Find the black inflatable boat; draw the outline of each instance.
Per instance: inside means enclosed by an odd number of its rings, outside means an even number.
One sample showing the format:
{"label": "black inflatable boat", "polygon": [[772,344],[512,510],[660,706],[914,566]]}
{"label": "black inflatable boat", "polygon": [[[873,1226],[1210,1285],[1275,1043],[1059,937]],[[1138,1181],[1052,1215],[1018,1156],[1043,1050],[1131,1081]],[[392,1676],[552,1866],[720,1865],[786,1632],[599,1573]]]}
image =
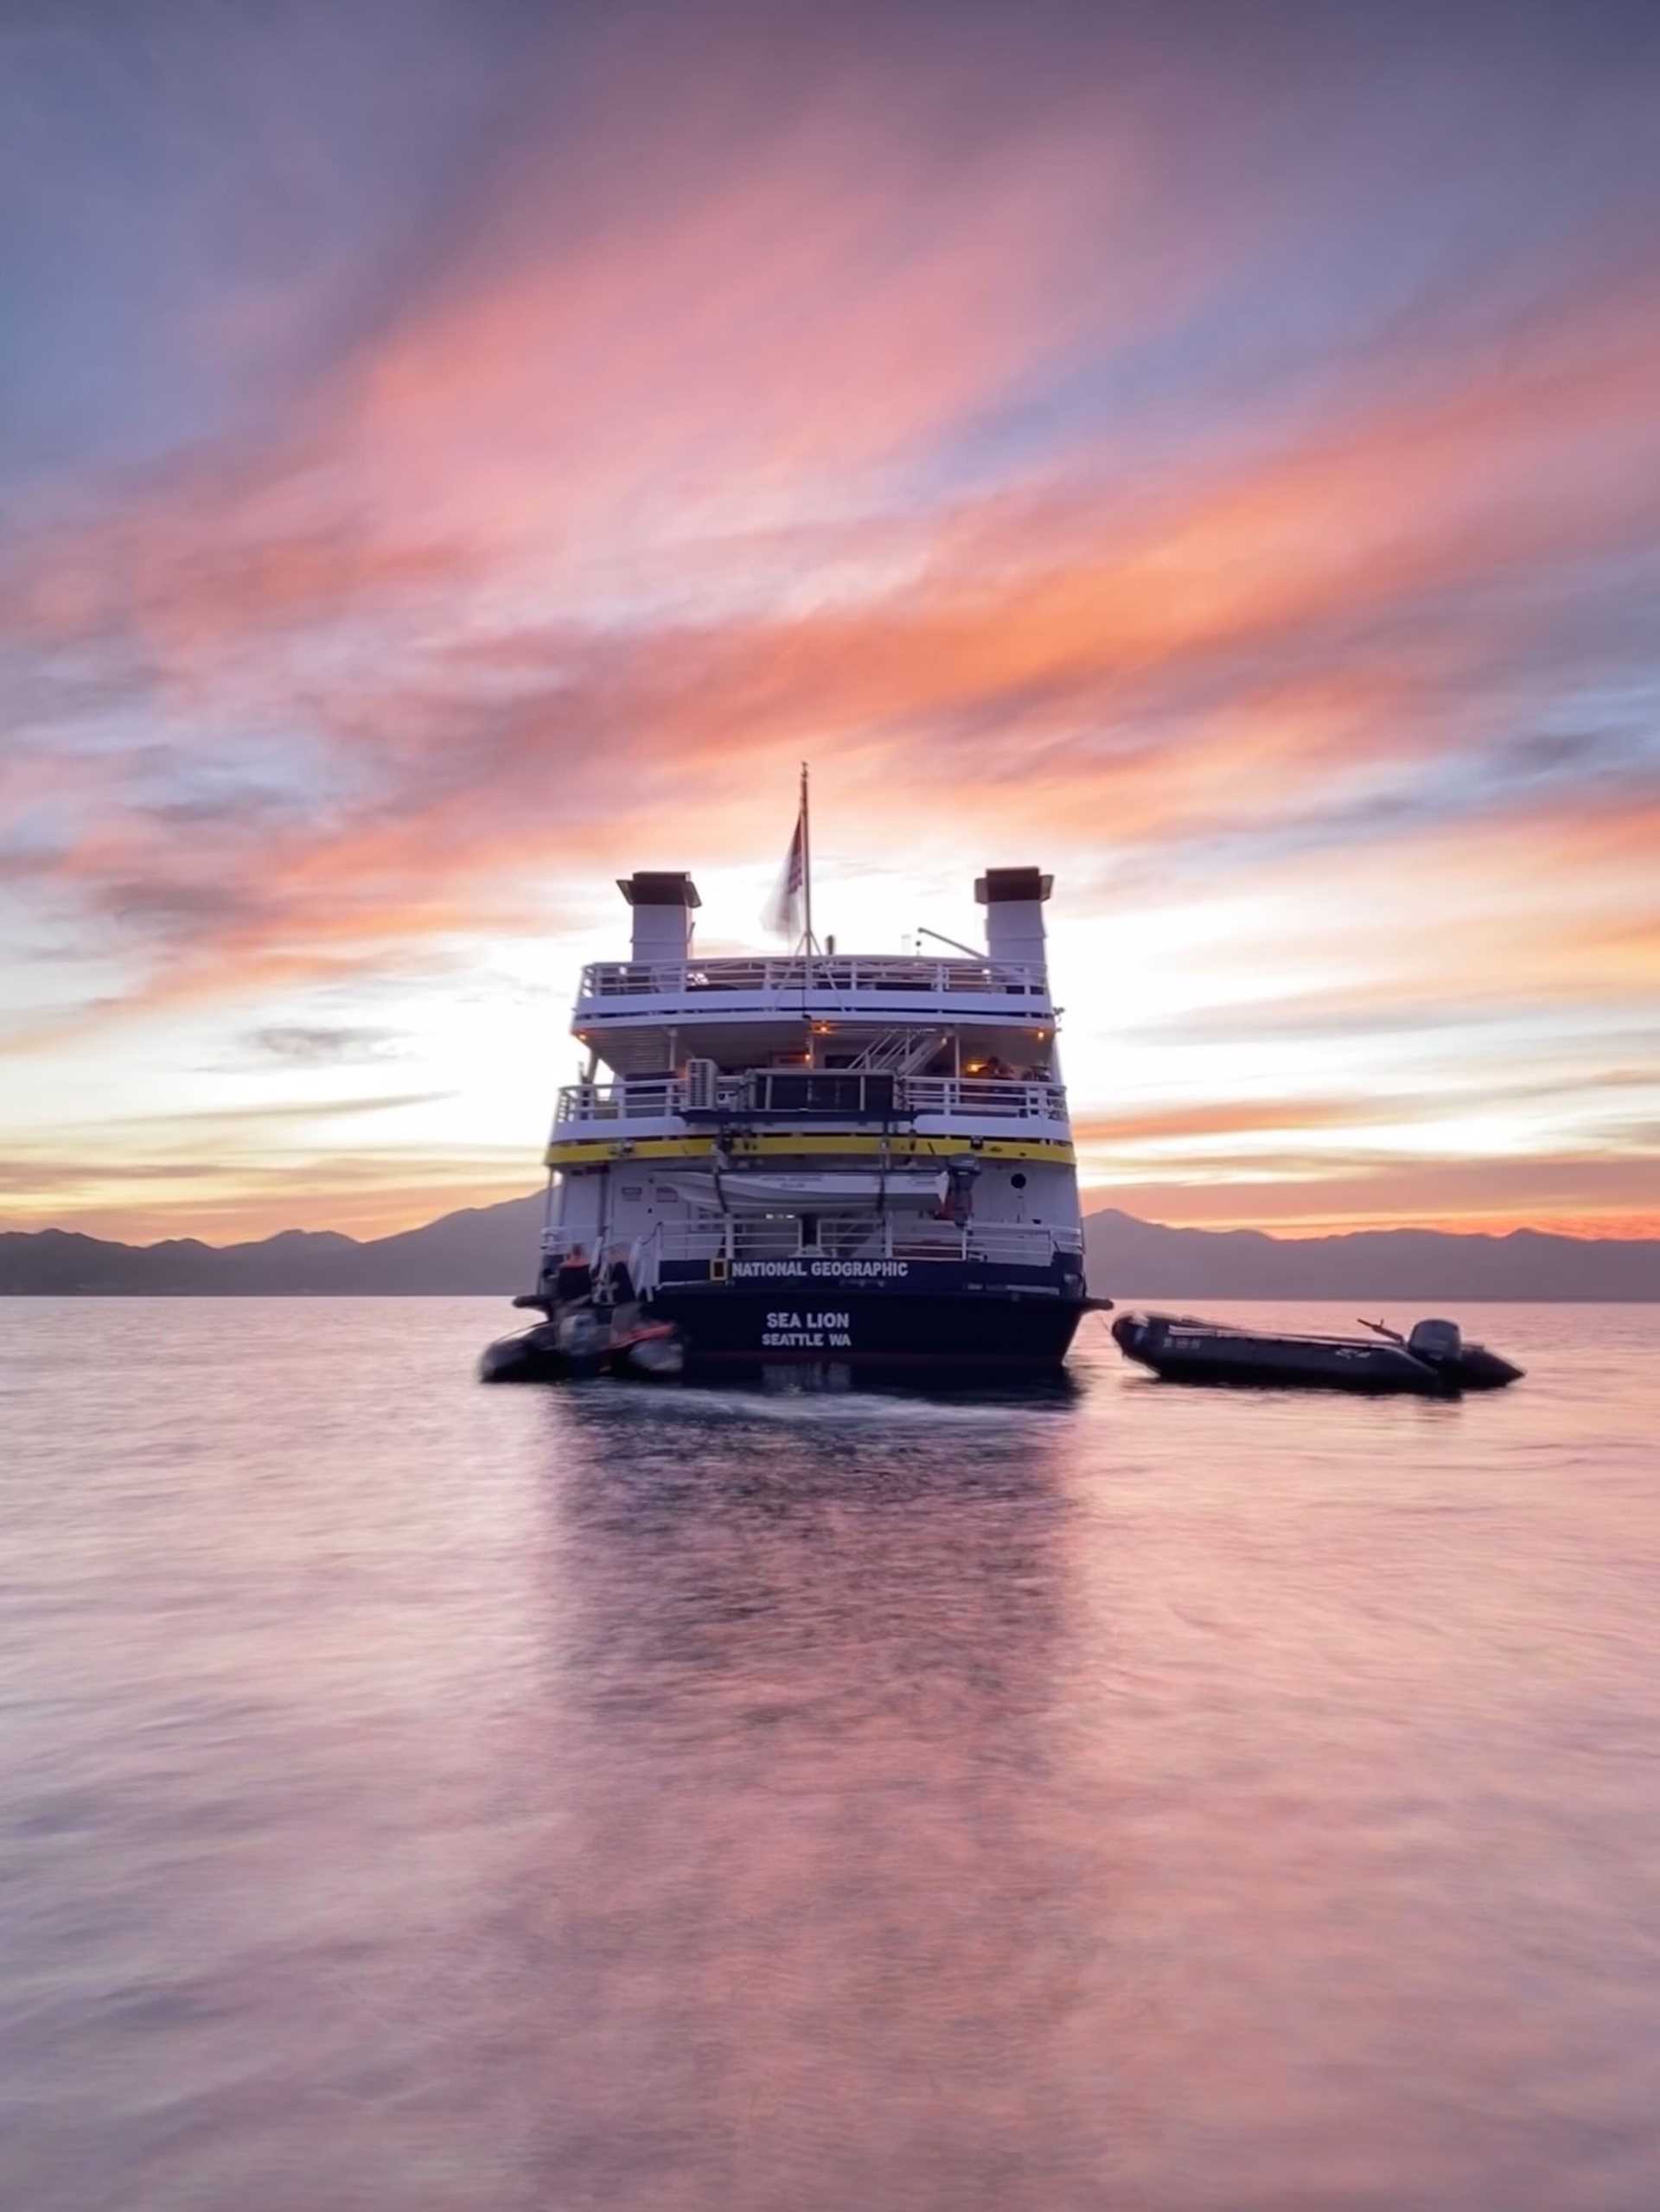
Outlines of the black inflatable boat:
{"label": "black inflatable boat", "polygon": [[680,1377],[684,1367],[684,1346],[678,1329],[667,1323],[646,1323],[619,1329],[585,1307],[494,1342],[480,1358],[479,1380],[490,1382],[564,1380],[606,1374],[633,1380],[661,1380]]}
{"label": "black inflatable boat", "polygon": [[1421,1320],[1406,1337],[1378,1323],[1361,1322],[1370,1335],[1353,1337],[1255,1331],[1191,1316],[1128,1311],[1112,1323],[1112,1334],[1125,1355],[1169,1380],[1447,1395],[1501,1387],[1518,1379],[1523,1371],[1479,1344],[1465,1342],[1456,1323],[1442,1319]]}

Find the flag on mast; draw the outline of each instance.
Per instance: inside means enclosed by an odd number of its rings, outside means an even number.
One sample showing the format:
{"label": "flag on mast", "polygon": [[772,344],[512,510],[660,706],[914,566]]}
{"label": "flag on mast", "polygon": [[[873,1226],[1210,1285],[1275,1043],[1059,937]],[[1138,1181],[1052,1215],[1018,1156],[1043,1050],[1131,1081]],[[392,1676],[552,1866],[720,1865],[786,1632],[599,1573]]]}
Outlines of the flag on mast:
{"label": "flag on mast", "polygon": [[808,926],[808,824],[806,775],[804,769],[801,802],[795,827],[781,871],[763,914],[763,924],[767,932],[787,940],[793,947],[800,943]]}

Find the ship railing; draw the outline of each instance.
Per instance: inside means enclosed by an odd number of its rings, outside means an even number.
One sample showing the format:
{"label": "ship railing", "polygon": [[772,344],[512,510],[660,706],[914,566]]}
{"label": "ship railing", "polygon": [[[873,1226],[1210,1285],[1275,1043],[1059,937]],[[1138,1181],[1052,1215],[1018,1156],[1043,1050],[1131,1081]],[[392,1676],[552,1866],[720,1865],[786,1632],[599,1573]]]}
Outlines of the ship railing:
{"label": "ship railing", "polygon": [[[1003,1119],[1063,1121],[1068,1112],[1064,1086],[1043,1080],[910,1076],[894,1079],[894,1110],[908,1118],[921,1115],[966,1119]],[[629,1078],[607,1082],[585,1082],[563,1087],[559,1093],[554,1128],[561,1131],[574,1125],[682,1117],[693,1103],[689,1082],[681,1077]],[[713,1103],[717,1112],[736,1115],[764,1109],[761,1091],[771,1070],[755,1070],[716,1080]],[[780,1106],[767,1108],[787,1115],[788,1108]]]}
{"label": "ship railing", "polygon": [[1067,1118],[1065,1087],[1043,1079],[1006,1079],[989,1077],[910,1077],[902,1079],[898,1087],[909,1111],[913,1114],[944,1115],[954,1118],[1031,1119],[1059,1121]]}
{"label": "ship railing", "polygon": [[1049,986],[1043,966],[963,959],[931,960],[902,956],[851,956],[837,954],[767,959],[725,958],[677,962],[603,962],[590,964],[582,972],[578,1003],[618,998],[652,997],[679,998],[725,993],[855,997],[874,991],[935,997],[1002,995],[1047,1001]]}
{"label": "ship railing", "polygon": [[[555,1127],[574,1123],[673,1117],[684,1113],[688,1103],[688,1085],[684,1078],[627,1078],[607,1083],[586,1082],[563,1087],[558,1095]],[[717,1085],[717,1104],[736,1103],[739,1093],[731,1085]]]}
{"label": "ship railing", "polygon": [[889,1256],[907,1259],[980,1259],[1010,1264],[1046,1265],[1057,1254],[1075,1255],[1082,1253],[1081,1231],[1036,1224],[967,1223],[961,1226],[945,1221],[890,1220],[885,1226]]}
{"label": "ship railing", "polygon": [[[583,1082],[561,1087],[559,1093],[554,1126],[557,1132],[582,1123],[667,1119],[684,1115],[693,1105],[704,1106],[710,1098],[706,1089],[694,1100],[691,1084],[682,1077],[630,1077],[610,1082]],[[712,1100],[717,1111],[737,1112],[749,1098],[745,1076],[717,1079]]]}
{"label": "ship railing", "polygon": [[656,1260],[740,1260],[798,1258],[882,1259],[949,1262],[977,1258],[1006,1264],[1046,1266],[1057,1254],[1076,1255],[1083,1251],[1081,1231],[1036,1224],[966,1223],[866,1215],[818,1218],[816,1241],[802,1244],[799,1222],[793,1218],[747,1219],[737,1215],[704,1224],[660,1224],[642,1243],[642,1260],[649,1278],[654,1279]]}

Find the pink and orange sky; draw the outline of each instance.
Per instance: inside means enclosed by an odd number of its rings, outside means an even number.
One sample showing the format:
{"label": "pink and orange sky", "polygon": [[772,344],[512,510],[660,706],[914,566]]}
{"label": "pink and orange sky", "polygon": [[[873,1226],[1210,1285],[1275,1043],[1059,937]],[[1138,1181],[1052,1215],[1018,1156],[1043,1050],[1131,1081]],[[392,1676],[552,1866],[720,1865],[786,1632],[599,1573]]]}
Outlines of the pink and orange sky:
{"label": "pink and orange sky", "polygon": [[1036,860],[1057,875],[1051,937],[1084,1179],[1095,1200],[1165,1220],[1310,1230],[1380,1222],[1660,1232],[1660,8],[1631,5],[1054,4],[513,4],[494,0],[309,0],[269,10],[169,1],[15,12],[2,34],[0,536],[0,1226],[227,1240],[290,1225],[379,1233],[533,1184],[578,966],[627,943],[615,877],[639,865],[694,869],[707,950],[753,944],[805,755],[814,763],[818,919],[847,949],[895,949],[916,925],[971,936],[977,868]]}

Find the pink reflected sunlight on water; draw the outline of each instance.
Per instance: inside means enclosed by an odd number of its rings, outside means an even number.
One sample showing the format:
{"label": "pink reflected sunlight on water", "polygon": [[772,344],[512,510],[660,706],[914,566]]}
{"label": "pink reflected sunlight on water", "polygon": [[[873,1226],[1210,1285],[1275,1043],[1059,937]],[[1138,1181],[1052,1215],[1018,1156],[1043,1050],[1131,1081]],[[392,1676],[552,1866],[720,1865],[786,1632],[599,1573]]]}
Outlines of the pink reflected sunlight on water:
{"label": "pink reflected sunlight on water", "polygon": [[1174,1390],[1122,1364],[1097,1323],[1081,1342],[1070,1398],[1011,1404],[638,1389],[480,1391],[470,1362],[501,1315],[488,1301],[14,1301],[3,1342],[9,1556],[0,1606],[6,1822],[0,2185],[30,2212],[171,2212],[177,2206],[616,2207],[616,2212],[851,2206],[1232,2212],[1243,2206],[1504,2206],[1508,2212],[1647,2212],[1660,2159],[1651,2091],[1660,2013],[1651,1584],[1659,1541],[1654,1309],[1507,1307],[1460,1317],[1529,1369],[1509,1394],[1459,1404]]}

